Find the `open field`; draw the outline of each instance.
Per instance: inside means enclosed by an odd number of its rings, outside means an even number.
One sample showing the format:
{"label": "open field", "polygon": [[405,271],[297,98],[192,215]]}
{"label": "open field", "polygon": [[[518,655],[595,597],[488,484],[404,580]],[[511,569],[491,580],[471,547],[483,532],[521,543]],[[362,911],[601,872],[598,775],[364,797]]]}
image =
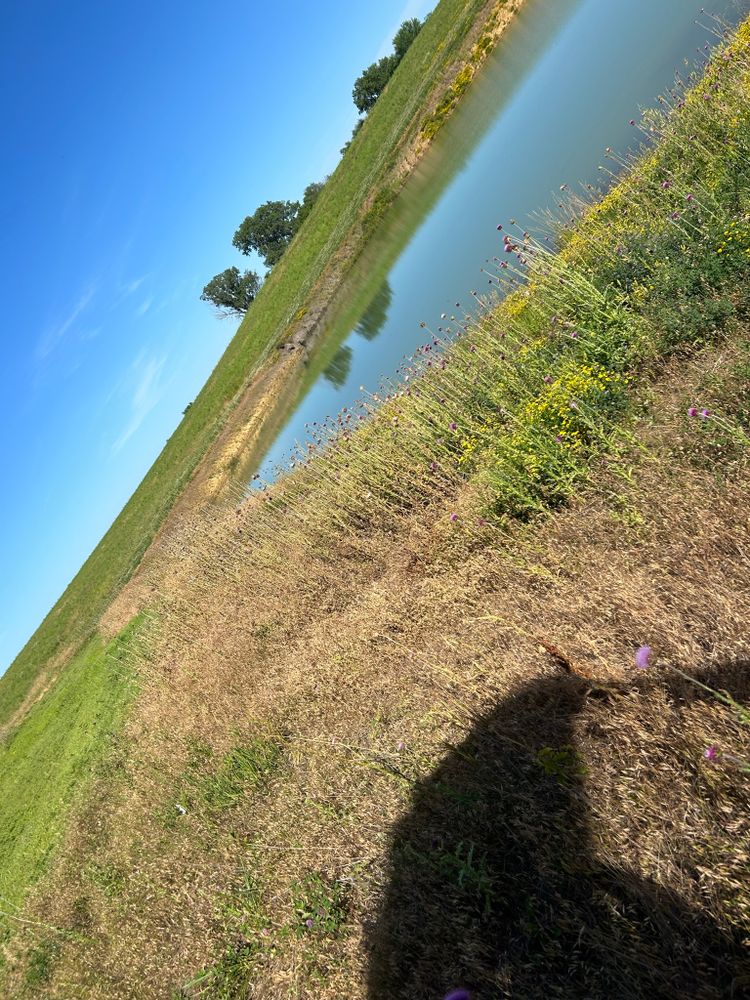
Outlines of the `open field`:
{"label": "open field", "polygon": [[[629,165],[622,182],[549,245],[512,231],[497,263],[497,284],[512,293],[471,327],[459,317],[448,331],[429,332],[405,380],[334,423],[318,454],[265,494],[185,519],[163,542],[161,559],[135,578],[111,611],[126,620],[138,606],[152,625],[133,710],[119,736],[119,769],[97,777],[47,878],[38,885],[5,952],[5,988],[9,996],[281,998],[429,1000],[463,984],[481,997],[695,998],[718,1000],[750,990],[748,861],[748,677],[750,421],[750,21],[694,88],[643,120],[656,145]],[[650,666],[636,670],[635,651],[649,645]]]}
{"label": "open field", "polygon": [[3,805],[0,832],[0,908],[11,923],[19,916],[26,889],[42,874],[64,830],[70,805],[86,791],[89,777],[106,756],[113,734],[121,724],[124,712],[133,695],[135,679],[129,667],[128,656],[138,624],[136,620],[124,633],[106,646],[95,638],[75,656],[57,684],[33,706],[23,724],[0,743],[0,789]]}
{"label": "open field", "polygon": [[[12,722],[64,663],[90,638],[104,609],[133,572],[245,388],[276,346],[290,334],[292,321],[301,318],[314,301],[331,294],[404,179],[400,169],[405,150],[413,143],[431,106],[438,101],[486,18],[494,13],[496,4],[490,0],[442,0],[410,49],[322,193],[314,209],[279,265],[275,268],[213,373],[127,505],[19,656],[0,681],[0,725]],[[511,11],[519,5],[517,0],[505,5]]]}

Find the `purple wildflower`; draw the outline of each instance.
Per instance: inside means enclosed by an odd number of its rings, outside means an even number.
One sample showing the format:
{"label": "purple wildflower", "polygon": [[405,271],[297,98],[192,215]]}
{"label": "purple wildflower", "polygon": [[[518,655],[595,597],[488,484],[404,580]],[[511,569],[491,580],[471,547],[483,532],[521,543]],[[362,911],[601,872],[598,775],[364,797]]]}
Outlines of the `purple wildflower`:
{"label": "purple wildflower", "polygon": [[696,406],[690,406],[687,411],[687,415],[692,418],[693,417],[697,416],[698,412],[698,410]]}
{"label": "purple wildflower", "polygon": [[553,381],[553,377],[548,374],[543,377],[543,381],[547,384],[551,384]]}
{"label": "purple wildflower", "polygon": [[666,190],[672,187],[672,182],[667,179],[663,181],[662,180],[661,185],[662,189]]}
{"label": "purple wildflower", "polygon": [[719,755],[719,749],[714,745],[707,747],[704,752],[703,757],[709,761],[713,761],[717,759]]}
{"label": "purple wildflower", "polygon": [[694,196],[691,192],[686,195],[686,201],[690,202],[694,201]]}
{"label": "purple wildflower", "polygon": [[633,126],[637,123],[636,122],[634,119],[630,119],[629,122],[630,125]]}
{"label": "purple wildflower", "polygon": [[674,211],[671,215],[671,219],[675,221],[679,220],[680,218],[680,214],[678,211]]}
{"label": "purple wildflower", "polygon": [[638,648],[635,655],[635,664],[637,669],[647,669],[650,665],[650,660],[652,655],[652,651],[651,647],[647,645],[643,645]]}
{"label": "purple wildflower", "polygon": [[404,741],[399,741],[396,748],[399,752],[404,750],[406,747],[406,745]]}
{"label": "purple wildflower", "polygon": [[449,430],[454,431],[456,431],[458,426],[456,422],[451,422],[449,425]]}
{"label": "purple wildflower", "polygon": [[450,514],[449,520],[452,522],[456,522],[458,519],[458,514],[454,512]]}
{"label": "purple wildflower", "polygon": [[309,928],[312,928],[314,925],[314,921],[310,918],[309,918],[305,921],[305,925]]}
{"label": "purple wildflower", "polygon": [[701,409],[699,414],[700,418],[704,420],[708,419],[711,415],[711,411],[706,408]]}

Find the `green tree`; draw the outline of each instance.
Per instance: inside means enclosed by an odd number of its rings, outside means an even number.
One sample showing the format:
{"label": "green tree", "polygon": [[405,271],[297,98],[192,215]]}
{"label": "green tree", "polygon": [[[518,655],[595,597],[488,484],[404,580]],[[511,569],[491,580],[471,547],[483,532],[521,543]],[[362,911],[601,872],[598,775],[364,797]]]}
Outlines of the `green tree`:
{"label": "green tree", "polygon": [[325,185],[325,181],[313,182],[307,186],[304,192],[302,203],[297,216],[297,230],[304,220],[310,213],[320,193]]}
{"label": "green tree", "polygon": [[200,298],[204,301],[210,302],[226,314],[244,315],[247,309],[258,293],[261,282],[259,277],[255,272],[248,270],[241,274],[237,267],[230,267],[213,278],[204,288]]}
{"label": "green tree", "polygon": [[340,150],[342,156],[347,150],[351,144],[352,141],[358,133],[364,123],[365,119],[360,117],[355,124],[352,133],[351,137]]}
{"label": "green tree", "polygon": [[398,58],[392,54],[381,59],[367,68],[355,82],[353,90],[353,100],[360,113],[368,112],[381,94],[398,64]]}
{"label": "green tree", "polygon": [[419,33],[423,25],[419,18],[412,18],[403,22],[393,40],[394,52],[399,63]]}
{"label": "green tree", "polygon": [[297,226],[297,216],[301,206],[297,201],[268,201],[262,205],[250,216],[246,217],[234,234],[233,245],[245,255],[254,250],[262,257],[269,268],[278,262],[296,232]]}

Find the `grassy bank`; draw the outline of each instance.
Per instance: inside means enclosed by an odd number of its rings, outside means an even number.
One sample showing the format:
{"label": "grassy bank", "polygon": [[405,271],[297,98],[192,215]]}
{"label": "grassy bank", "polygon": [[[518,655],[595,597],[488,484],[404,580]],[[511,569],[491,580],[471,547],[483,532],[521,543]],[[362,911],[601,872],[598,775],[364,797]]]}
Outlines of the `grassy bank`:
{"label": "grassy bank", "polygon": [[135,679],[128,659],[139,625],[135,621],[124,634],[106,646],[93,639],[72,661],[58,683],[49,691],[40,693],[39,700],[32,706],[24,723],[0,744],[0,797],[3,803],[0,837],[0,940],[20,921],[26,890],[44,873],[64,831],[71,803],[83,800],[92,777],[105,763],[112,746],[112,735],[121,725],[124,709],[133,696]]}
{"label": "grassy bank", "polygon": [[[273,488],[228,511],[222,508],[183,526],[151,578],[157,627],[141,672],[141,692],[123,736],[129,754],[120,775],[100,775],[48,879],[39,886],[23,916],[47,924],[17,934],[7,951],[6,990],[11,995],[58,997],[299,997],[428,1000],[463,984],[482,996],[721,998],[750,989],[745,943],[750,929],[745,846],[748,832],[747,735],[748,581],[746,497],[750,488],[750,24],[746,23],[687,95],[677,93],[642,124],[655,146],[630,164],[613,192],[549,240],[499,231],[496,282],[511,294],[472,326],[460,317],[425,335],[425,345],[393,384],[323,429],[319,452]],[[727,704],[684,678],[685,672],[732,696]],[[652,667],[637,672],[634,653],[647,644]],[[90,858],[113,876],[105,881],[85,867]]]}
{"label": "grassy bank", "polygon": [[344,270],[377,224],[379,214],[394,196],[394,174],[403,150],[417,132],[433,92],[461,52],[478,15],[488,6],[487,0],[441,0],[324,189],[314,209],[279,265],[275,268],[210,378],[127,505],[19,656],[0,680],[0,725],[12,719],[36,684],[45,685],[45,674],[56,671],[91,636],[102,612],[137,566],[158,529],[224,422],[237,396],[260,365],[303,313],[318,280],[333,265]]}

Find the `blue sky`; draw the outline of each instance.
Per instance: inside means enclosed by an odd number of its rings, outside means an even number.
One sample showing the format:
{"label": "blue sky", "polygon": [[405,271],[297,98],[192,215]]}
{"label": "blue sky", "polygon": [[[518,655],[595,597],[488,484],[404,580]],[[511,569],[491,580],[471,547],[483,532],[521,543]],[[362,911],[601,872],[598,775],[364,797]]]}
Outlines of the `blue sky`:
{"label": "blue sky", "polygon": [[4,472],[0,501],[0,672],[8,666],[137,486],[234,334],[236,322],[218,320],[198,296],[207,279],[229,265],[249,265],[231,246],[231,236],[242,218],[267,199],[300,197],[305,186],[332,171],[356,118],[350,88],[363,67],[390,49],[390,40],[403,19],[426,14],[434,0],[381,0],[375,5],[344,0],[282,0],[273,4],[227,0],[119,4],[89,0],[25,0],[4,6],[0,18],[0,112],[2,116],[0,223],[4,309],[3,363],[0,367],[0,456]]}

